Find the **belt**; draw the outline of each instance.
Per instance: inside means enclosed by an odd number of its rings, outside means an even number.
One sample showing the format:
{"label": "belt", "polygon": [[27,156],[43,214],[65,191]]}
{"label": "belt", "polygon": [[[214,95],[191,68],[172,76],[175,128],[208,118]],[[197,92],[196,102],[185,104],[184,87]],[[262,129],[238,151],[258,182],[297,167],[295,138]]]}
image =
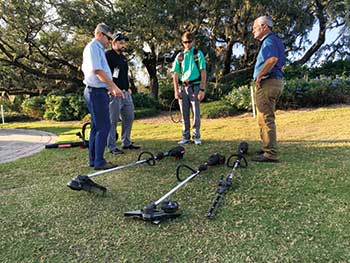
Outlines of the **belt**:
{"label": "belt", "polygon": [[270,79],[282,80],[282,77],[276,76],[269,76],[267,77],[262,79],[262,81]]}
{"label": "belt", "polygon": [[201,77],[196,78],[198,79],[192,80],[187,80],[183,81],[179,80],[179,83],[184,85],[185,86],[189,86],[193,84],[195,83],[193,82],[197,82],[201,81]]}
{"label": "belt", "polygon": [[108,91],[108,88],[106,87],[99,87],[85,86],[90,89],[101,90]]}

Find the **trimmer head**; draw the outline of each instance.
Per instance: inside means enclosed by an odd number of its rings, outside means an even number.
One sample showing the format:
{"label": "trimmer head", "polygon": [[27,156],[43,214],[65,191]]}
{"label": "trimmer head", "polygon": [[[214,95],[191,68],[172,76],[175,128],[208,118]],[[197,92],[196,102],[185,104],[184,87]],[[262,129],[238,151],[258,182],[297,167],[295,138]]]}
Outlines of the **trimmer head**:
{"label": "trimmer head", "polygon": [[74,178],[69,182],[68,181],[67,186],[73,190],[79,191],[81,190],[98,194],[102,194],[104,196],[106,193],[107,189],[104,187],[92,181],[88,176],[84,175],[78,175],[78,176]]}
{"label": "trimmer head", "polygon": [[131,217],[137,217],[145,221],[147,221],[151,222],[155,224],[159,224],[164,220],[179,217],[181,214],[178,203],[174,201],[165,201],[161,203],[161,209],[159,210],[156,209],[157,206],[153,203],[150,204],[144,207],[145,208],[141,210],[129,211],[124,213],[124,216]]}

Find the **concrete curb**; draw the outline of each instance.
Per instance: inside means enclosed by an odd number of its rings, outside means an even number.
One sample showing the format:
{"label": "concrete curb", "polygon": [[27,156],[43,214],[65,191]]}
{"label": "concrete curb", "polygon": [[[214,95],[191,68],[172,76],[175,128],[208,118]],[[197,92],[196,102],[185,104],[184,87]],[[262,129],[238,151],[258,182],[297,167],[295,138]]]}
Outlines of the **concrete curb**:
{"label": "concrete curb", "polygon": [[5,163],[13,161],[36,153],[44,149],[46,144],[56,143],[58,136],[55,134],[43,131],[26,129],[0,129],[0,163]]}

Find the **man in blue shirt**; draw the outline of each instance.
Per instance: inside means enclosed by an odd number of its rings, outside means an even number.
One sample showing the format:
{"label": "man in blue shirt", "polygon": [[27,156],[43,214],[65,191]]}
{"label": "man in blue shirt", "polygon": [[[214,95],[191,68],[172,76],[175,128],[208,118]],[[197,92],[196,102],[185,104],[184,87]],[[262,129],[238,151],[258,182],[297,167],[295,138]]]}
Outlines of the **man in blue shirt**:
{"label": "man in blue shirt", "polygon": [[109,169],[116,166],[109,162],[104,159],[104,153],[107,142],[107,137],[110,129],[109,112],[109,98],[108,93],[114,96],[120,97],[124,96],[122,92],[112,80],[112,75],[105,56],[105,48],[107,48],[112,38],[112,30],[105,24],[102,23],[97,25],[95,32],[95,38],[87,44],[84,49],[83,56],[82,70],[84,74],[84,83],[86,87],[84,91],[84,97],[91,116],[91,127],[89,143],[89,161],[90,167],[94,167],[95,170],[100,170]]}
{"label": "man in blue shirt", "polygon": [[275,109],[276,103],[283,89],[282,71],[282,67],[285,63],[285,49],[281,40],[271,30],[273,23],[271,18],[267,16],[261,16],[254,21],[253,28],[253,34],[255,38],[262,42],[256,61],[253,77],[256,85],[256,99],[258,122],[262,144],[261,149],[257,153],[258,155],[251,160],[261,162],[278,162],[277,153],[277,144],[275,118]]}

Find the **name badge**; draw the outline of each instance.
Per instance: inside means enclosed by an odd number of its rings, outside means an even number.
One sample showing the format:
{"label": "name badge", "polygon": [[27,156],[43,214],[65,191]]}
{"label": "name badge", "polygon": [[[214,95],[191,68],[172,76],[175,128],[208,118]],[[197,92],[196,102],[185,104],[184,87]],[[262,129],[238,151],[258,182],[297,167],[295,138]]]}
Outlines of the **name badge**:
{"label": "name badge", "polygon": [[120,69],[118,68],[114,68],[113,75],[114,78],[118,78]]}

